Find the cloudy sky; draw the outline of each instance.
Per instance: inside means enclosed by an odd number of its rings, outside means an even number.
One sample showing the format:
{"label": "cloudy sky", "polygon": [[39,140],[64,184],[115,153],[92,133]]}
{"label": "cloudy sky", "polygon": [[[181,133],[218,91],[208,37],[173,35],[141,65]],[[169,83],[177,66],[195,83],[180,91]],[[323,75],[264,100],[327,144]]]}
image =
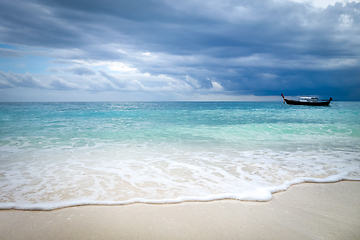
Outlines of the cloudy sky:
{"label": "cloudy sky", "polygon": [[342,100],[360,100],[360,1],[312,0],[181,0],[91,0],[0,0],[0,101],[172,101],[281,100],[280,92],[290,96],[311,95]]}

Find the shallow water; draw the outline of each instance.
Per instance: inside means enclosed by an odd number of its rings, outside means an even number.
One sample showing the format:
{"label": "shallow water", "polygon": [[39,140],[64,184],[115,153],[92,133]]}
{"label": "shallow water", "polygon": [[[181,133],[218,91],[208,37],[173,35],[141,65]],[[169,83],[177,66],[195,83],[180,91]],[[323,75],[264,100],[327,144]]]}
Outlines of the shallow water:
{"label": "shallow water", "polygon": [[360,179],[360,102],[334,102],[328,107],[290,106],[275,102],[117,102],[113,103],[0,103],[0,208],[47,209],[83,204],[121,204],[135,202],[179,202],[189,200],[202,201],[227,198],[246,200],[270,200],[272,192],[285,189],[292,184],[307,181],[329,182],[344,179]]}

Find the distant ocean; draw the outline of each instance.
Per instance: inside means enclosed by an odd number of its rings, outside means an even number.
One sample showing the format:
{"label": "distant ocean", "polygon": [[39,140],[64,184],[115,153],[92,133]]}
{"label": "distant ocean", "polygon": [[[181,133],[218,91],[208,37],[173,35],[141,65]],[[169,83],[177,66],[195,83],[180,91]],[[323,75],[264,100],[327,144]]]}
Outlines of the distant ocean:
{"label": "distant ocean", "polygon": [[30,209],[47,210],[68,206],[92,204],[124,204],[137,202],[152,203],[168,203],[188,201],[204,201],[220,199],[231,199],[265,201],[271,199],[271,193],[286,189],[293,184],[304,182],[331,182],[347,179],[360,179],[360,102],[332,102],[329,107],[292,106],[277,102],[95,102],[91,103],[0,103],[0,209]]}

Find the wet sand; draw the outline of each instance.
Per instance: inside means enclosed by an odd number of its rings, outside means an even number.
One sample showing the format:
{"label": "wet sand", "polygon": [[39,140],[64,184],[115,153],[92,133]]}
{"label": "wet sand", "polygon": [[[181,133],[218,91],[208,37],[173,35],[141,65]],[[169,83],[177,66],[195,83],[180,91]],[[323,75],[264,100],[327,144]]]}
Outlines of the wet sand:
{"label": "wet sand", "polygon": [[191,202],[176,204],[137,204],[114,206],[88,206],[72,207],[50,211],[0,210],[0,239],[142,239],[283,239],[360,239],[360,181],[343,181],[342,182],[322,184],[306,183],[293,186],[286,191],[273,194],[273,199],[268,202],[250,202],[231,200],[227,200],[207,202]]}

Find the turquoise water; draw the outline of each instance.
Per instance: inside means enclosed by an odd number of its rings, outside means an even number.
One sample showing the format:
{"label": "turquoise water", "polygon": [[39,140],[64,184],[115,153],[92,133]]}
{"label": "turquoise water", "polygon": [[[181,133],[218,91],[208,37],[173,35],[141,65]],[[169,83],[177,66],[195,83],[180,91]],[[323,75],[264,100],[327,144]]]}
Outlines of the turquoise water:
{"label": "turquoise water", "polygon": [[0,103],[0,208],[50,209],[65,206],[87,204],[120,204],[134,202],[179,202],[189,200],[207,200],[229,198],[244,200],[270,200],[272,192],[286,188],[295,182],[312,181],[334,181],[342,179],[358,179],[360,175],[360,102],[334,102],[328,107],[291,106],[276,102],[116,102],[112,103],[96,102],[92,103]]}

